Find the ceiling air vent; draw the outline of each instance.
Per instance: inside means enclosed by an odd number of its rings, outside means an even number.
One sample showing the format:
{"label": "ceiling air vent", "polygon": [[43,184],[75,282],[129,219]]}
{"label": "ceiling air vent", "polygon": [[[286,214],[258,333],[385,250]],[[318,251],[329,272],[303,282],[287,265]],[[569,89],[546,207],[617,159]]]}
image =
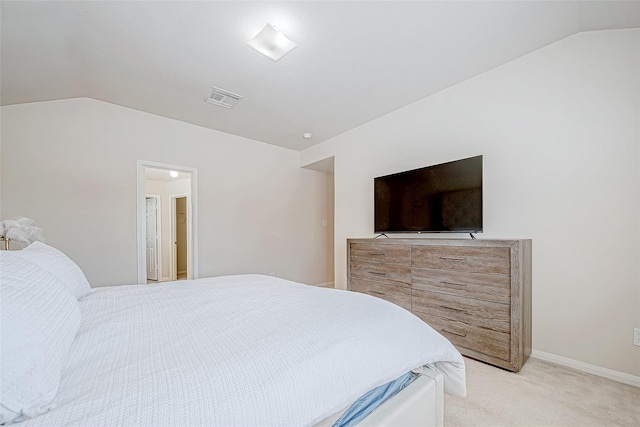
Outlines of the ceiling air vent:
{"label": "ceiling air vent", "polygon": [[222,89],[213,86],[210,94],[205,100],[206,102],[223,107],[228,108],[232,108],[242,97],[241,95],[235,94]]}

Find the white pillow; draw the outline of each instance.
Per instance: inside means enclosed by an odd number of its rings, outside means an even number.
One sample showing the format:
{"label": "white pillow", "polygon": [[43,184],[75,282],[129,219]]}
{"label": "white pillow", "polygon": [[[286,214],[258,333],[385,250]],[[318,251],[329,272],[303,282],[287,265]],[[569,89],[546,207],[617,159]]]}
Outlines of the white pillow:
{"label": "white pillow", "polygon": [[24,420],[48,411],[52,408],[51,403],[57,392],[62,368],[67,358],[69,349],[79,328],[81,319],[78,301],[61,281],[37,265],[16,255],[16,251],[0,251],[0,363],[1,368],[0,405],[0,424]]}
{"label": "white pillow", "polygon": [[41,242],[37,241],[22,250],[13,252],[19,257],[30,261],[44,269],[56,277],[67,286],[77,299],[91,292],[91,288],[82,270],[68,257],[60,251]]}

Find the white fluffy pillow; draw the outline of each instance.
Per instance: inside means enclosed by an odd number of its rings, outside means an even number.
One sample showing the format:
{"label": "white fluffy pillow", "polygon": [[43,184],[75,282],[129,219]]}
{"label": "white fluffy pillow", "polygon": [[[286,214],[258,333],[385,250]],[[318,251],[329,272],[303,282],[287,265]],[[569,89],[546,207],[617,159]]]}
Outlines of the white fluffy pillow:
{"label": "white fluffy pillow", "polygon": [[65,285],[53,275],[37,265],[16,255],[16,252],[0,251],[0,307],[1,337],[0,345],[1,353],[0,424],[24,420],[48,411],[52,406],[50,405],[58,390],[62,368],[68,355],[69,349],[79,328],[81,319],[78,301]]}
{"label": "white fluffy pillow", "polygon": [[13,252],[19,257],[28,260],[44,269],[56,277],[67,286],[77,299],[91,292],[91,288],[82,270],[68,257],[60,251],[41,242],[36,241],[21,251]]}

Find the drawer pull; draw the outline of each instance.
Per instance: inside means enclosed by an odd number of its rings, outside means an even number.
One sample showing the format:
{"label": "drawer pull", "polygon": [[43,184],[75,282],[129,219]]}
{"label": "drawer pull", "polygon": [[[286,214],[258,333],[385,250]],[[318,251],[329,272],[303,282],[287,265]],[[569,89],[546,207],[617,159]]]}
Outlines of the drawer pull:
{"label": "drawer pull", "polygon": [[464,257],[446,256],[441,256],[440,258],[444,260],[451,260],[460,261],[464,261],[468,258]]}
{"label": "drawer pull", "polygon": [[387,295],[383,292],[375,291],[370,290],[370,291],[367,292],[371,294],[382,295]]}
{"label": "drawer pull", "polygon": [[377,272],[369,271],[368,273],[373,275],[382,276],[386,276],[386,272]]}
{"label": "drawer pull", "polygon": [[467,286],[467,284],[465,283],[459,283],[447,281],[441,281],[440,283],[449,285],[462,286]]}
{"label": "drawer pull", "polygon": [[382,256],[385,254],[381,253],[369,252],[368,255],[373,256]]}
{"label": "drawer pull", "polygon": [[447,330],[448,329],[442,329],[443,332],[452,334],[458,336],[462,337],[466,337],[466,334],[459,333]]}
{"label": "drawer pull", "polygon": [[440,306],[443,308],[454,311],[465,313],[467,312],[466,309],[462,309],[446,306]]}

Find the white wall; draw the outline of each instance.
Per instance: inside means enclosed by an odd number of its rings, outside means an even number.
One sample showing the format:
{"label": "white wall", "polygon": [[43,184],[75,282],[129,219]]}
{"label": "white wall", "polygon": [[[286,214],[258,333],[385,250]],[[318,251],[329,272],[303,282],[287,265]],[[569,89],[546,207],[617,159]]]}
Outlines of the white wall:
{"label": "white wall", "polygon": [[636,376],[640,375],[640,348],[632,345],[632,327],[640,327],[640,129],[640,30],[581,33],[539,50],[304,151],[301,155],[302,166],[335,155],[335,243],[336,287],[346,287],[346,238],[373,237],[373,177],[476,155],[484,154],[484,234],[479,238],[531,238],[533,242],[533,349]]}
{"label": "white wall", "polygon": [[299,154],[294,151],[90,99],[82,98],[2,107],[1,205],[3,218],[21,215],[34,219],[36,224],[44,229],[48,243],[63,250],[81,266],[93,287],[137,282],[136,223],[136,161],[141,160],[192,167],[198,169],[199,205],[199,277],[239,273],[275,273],[279,276],[311,284],[331,282],[333,278],[327,276],[326,228],[321,227],[321,219],[329,215],[327,197],[330,180],[325,173],[299,168]]}

